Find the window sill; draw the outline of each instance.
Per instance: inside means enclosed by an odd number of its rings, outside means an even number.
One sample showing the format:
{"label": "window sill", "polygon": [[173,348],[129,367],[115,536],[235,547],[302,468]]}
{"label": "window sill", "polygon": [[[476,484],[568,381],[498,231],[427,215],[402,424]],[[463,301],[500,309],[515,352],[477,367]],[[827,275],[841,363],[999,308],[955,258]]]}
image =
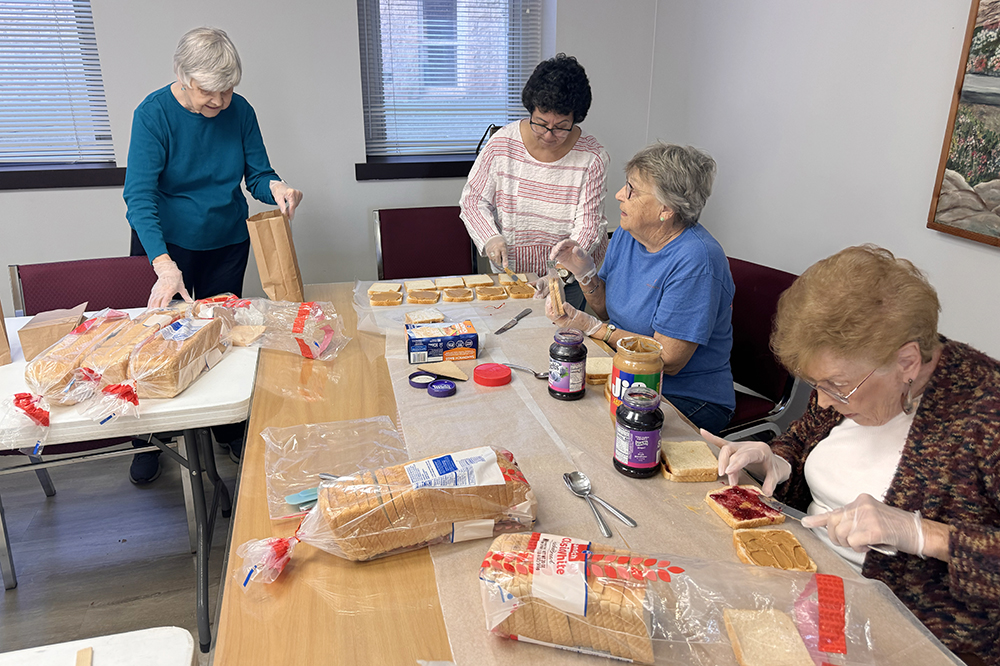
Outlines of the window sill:
{"label": "window sill", "polygon": [[371,157],[364,163],[355,164],[356,181],[411,179],[461,178],[466,178],[475,160],[475,154],[453,155]]}
{"label": "window sill", "polygon": [[126,168],[109,164],[81,164],[0,166],[0,190],[49,189],[99,187],[120,187],[124,184]]}

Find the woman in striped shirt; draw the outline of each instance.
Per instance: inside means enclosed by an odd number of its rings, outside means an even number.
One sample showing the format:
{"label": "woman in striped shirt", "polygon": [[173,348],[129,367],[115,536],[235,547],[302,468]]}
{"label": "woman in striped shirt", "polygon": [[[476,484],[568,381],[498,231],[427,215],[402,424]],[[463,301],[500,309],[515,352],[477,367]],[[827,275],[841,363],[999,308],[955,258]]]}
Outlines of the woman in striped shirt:
{"label": "woman in striped shirt", "polygon": [[[579,125],[586,117],[592,98],[587,74],[574,57],[560,54],[539,64],[523,88],[522,101],[530,117],[510,124],[496,132],[476,159],[460,198],[461,216],[479,251],[489,257],[494,269],[510,268],[515,272],[533,272],[542,276],[546,271],[545,263],[553,246],[563,239],[572,239],[600,265],[608,243],[603,201],[606,193],[606,174],[610,159],[606,150],[590,135],[583,133]],[[579,286],[572,280],[566,287],[566,300],[582,309],[586,303]]]}

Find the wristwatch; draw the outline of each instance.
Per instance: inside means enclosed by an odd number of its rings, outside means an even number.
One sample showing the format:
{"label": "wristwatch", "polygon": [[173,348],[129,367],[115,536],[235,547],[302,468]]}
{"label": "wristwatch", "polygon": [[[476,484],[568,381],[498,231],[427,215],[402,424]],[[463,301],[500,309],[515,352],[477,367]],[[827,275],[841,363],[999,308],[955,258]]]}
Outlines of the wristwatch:
{"label": "wristwatch", "polygon": [[606,332],[603,338],[603,342],[608,343],[612,335],[617,328],[614,324],[608,323],[606,326]]}

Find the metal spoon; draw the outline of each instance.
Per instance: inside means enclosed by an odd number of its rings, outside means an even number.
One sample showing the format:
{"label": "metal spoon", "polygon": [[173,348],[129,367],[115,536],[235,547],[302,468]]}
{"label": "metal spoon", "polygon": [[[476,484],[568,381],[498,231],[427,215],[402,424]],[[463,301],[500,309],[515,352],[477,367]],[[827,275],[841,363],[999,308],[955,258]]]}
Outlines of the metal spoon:
{"label": "metal spoon", "polygon": [[542,379],[546,380],[550,377],[548,373],[537,372],[527,367],[509,363],[503,363],[500,365],[504,365],[513,369],[516,369],[528,372],[534,375],[538,379]]}
{"label": "metal spoon", "polygon": [[636,527],[637,523],[629,516],[595,495],[593,495],[589,478],[581,472],[575,471],[563,475],[564,481],[569,489],[576,495],[583,497],[587,500],[598,519],[599,525],[602,529],[602,533],[607,537],[611,535],[604,530],[607,526],[602,517],[597,511],[592,501],[597,501],[622,522],[631,527]]}

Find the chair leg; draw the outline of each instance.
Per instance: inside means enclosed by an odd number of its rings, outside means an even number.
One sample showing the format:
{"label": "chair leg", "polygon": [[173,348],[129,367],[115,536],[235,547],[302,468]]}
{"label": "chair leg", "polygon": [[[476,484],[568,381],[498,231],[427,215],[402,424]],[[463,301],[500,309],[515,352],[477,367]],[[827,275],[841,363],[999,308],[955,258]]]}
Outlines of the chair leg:
{"label": "chair leg", "polygon": [[0,497],[0,536],[2,536],[2,550],[0,550],[0,575],[2,575],[5,589],[13,589],[17,586],[16,573],[14,567],[11,548],[2,501],[2,497]]}
{"label": "chair leg", "polygon": [[[56,494],[56,490],[47,469],[37,469],[35,473],[41,485],[46,496],[51,497]],[[28,458],[32,464],[40,464],[42,460],[41,456],[29,455]]]}

